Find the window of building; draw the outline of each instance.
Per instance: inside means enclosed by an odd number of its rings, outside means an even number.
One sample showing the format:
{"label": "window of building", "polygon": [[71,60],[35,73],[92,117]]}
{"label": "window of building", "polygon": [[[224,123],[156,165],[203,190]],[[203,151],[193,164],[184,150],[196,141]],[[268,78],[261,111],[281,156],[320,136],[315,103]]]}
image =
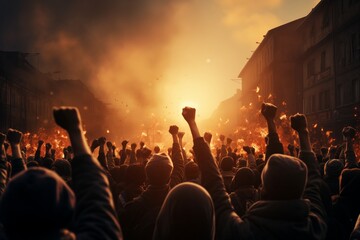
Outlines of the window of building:
{"label": "window of building", "polygon": [[339,56],[339,65],[341,66],[345,66],[346,62],[346,51],[344,42],[340,42],[338,46]]}
{"label": "window of building", "polygon": [[326,51],[323,51],[321,54],[321,72],[325,71],[326,67]]}
{"label": "window of building", "polygon": [[330,94],[330,90],[326,90],[324,93],[324,109],[329,109],[330,107],[330,100],[331,102]]}
{"label": "window of building", "polygon": [[336,93],[336,105],[339,106],[343,105],[344,103],[344,97],[345,97],[344,93],[344,89],[343,85],[339,84],[338,86],[337,84]]}
{"label": "window of building", "polygon": [[359,102],[360,100],[360,79],[354,79],[352,82],[352,96],[353,102]]}
{"label": "window of building", "polygon": [[314,75],[315,73],[315,59],[311,59],[307,64],[307,77],[310,77]]}
{"label": "window of building", "polygon": [[317,96],[313,95],[311,97],[311,107],[310,111],[313,112],[317,111],[316,110],[316,97]]}

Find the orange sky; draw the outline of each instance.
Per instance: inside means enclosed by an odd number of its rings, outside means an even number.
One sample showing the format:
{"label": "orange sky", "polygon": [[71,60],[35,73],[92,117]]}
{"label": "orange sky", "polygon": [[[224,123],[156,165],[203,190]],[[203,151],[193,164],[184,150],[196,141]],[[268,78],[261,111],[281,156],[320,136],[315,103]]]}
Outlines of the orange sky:
{"label": "orange sky", "polygon": [[234,80],[246,62],[246,58],[251,57],[251,51],[255,50],[257,46],[256,42],[261,40],[268,30],[285,23],[307,15],[319,0],[304,0],[300,1],[292,0],[197,0],[190,2],[181,9],[176,17],[179,24],[178,33],[171,42],[169,49],[169,66],[162,75],[165,85],[162,90],[169,102],[168,114],[177,116],[184,105],[192,105],[197,107],[201,118],[207,118],[222,100],[232,96],[241,85]]}

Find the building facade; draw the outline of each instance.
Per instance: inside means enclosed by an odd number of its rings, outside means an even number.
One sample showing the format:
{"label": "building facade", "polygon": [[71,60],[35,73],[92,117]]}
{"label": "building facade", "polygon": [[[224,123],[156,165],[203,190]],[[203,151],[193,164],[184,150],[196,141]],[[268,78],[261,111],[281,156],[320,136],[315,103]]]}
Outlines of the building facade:
{"label": "building facade", "polygon": [[303,112],[308,116],[309,123],[314,127],[333,130],[335,138],[340,139],[342,126],[349,125],[356,127],[360,126],[359,118],[360,112],[360,1],[348,0],[321,0],[306,17],[270,30],[239,75],[242,79],[244,95],[248,93],[244,100],[255,101],[252,93],[258,85],[260,95],[265,97],[271,93],[275,98],[273,102],[279,106],[283,100],[288,104],[288,113]]}
{"label": "building facade", "polygon": [[273,29],[268,32],[260,44],[239,74],[239,78],[242,78],[243,103],[271,102],[280,107],[286,108],[288,112],[297,112],[301,106],[298,101],[301,96],[301,69],[299,64],[300,48],[299,34],[296,30],[298,26],[302,23],[303,18],[291,22]]}

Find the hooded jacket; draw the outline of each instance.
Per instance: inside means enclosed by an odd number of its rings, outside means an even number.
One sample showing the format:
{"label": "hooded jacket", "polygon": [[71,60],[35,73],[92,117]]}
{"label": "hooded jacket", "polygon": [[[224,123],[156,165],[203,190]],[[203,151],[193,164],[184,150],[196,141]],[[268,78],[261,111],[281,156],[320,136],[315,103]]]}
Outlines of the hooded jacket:
{"label": "hooded jacket", "polygon": [[187,239],[188,240],[194,239],[211,240],[215,238],[215,214],[213,204],[210,196],[204,188],[196,184],[190,183],[183,183],[178,185],[170,191],[163,204],[158,216],[153,237],[154,240],[166,240],[170,239],[175,240]]}
{"label": "hooded jacket", "polygon": [[284,201],[261,201],[253,205],[243,219],[235,213],[225,189],[221,176],[208,146],[202,138],[198,138],[194,140],[194,151],[200,167],[203,178],[203,186],[208,190],[213,200],[216,213],[216,221],[217,239],[324,239],[326,235],[326,231],[327,227],[325,221],[326,213],[321,200],[320,193],[321,179],[314,153],[310,152],[300,152],[300,159],[307,165],[308,171],[308,181],[304,193],[303,199]]}

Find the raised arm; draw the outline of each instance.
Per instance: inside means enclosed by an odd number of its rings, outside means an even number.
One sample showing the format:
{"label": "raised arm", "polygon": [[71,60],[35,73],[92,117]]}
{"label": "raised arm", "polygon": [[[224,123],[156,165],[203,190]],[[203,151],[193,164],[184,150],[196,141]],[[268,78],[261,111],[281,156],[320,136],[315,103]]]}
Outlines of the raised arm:
{"label": "raised arm", "polygon": [[43,140],[39,140],[38,142],[37,149],[35,153],[35,158],[33,159],[39,163],[40,166],[41,164],[41,148],[44,143],[44,141]]}
{"label": "raised arm", "polygon": [[278,136],[276,127],[275,122],[275,116],[277,111],[277,107],[275,105],[268,103],[263,103],[261,108],[261,112],[267,123],[268,129],[268,143],[266,147],[266,149],[265,162],[272,154],[279,153],[283,154],[284,153],[283,146],[279,140],[279,136]]}
{"label": "raised arm", "polygon": [[99,163],[92,157],[90,149],[86,142],[81,125],[81,120],[77,109],[70,107],[67,108],[63,107],[54,109],[54,118],[56,123],[61,127],[67,131],[70,139],[74,154],[74,158],[72,162],[72,173],[73,187],[76,197],[76,206],[74,220],[74,231],[78,239],[122,239],[121,230],[117,220],[111,193],[109,187],[109,183]]}
{"label": "raised arm", "polygon": [[99,143],[99,147],[98,160],[103,168],[107,170],[108,170],[108,166],[107,164],[105,152],[105,147],[106,139],[105,137],[101,137],[98,139]]}
{"label": "raised arm", "polygon": [[311,206],[311,210],[315,215],[321,219],[324,226],[320,226],[326,229],[325,221],[326,217],[326,211],[321,198],[321,190],[322,186],[323,186],[318,164],[315,154],[312,150],[311,145],[307,123],[306,116],[302,114],[297,114],[290,117],[291,126],[298,134],[300,144],[300,148],[299,159],[303,161],[307,165],[308,173],[307,185],[306,185],[303,198],[310,200]]}
{"label": "raised arm", "polygon": [[342,133],[344,138],[345,144],[345,168],[351,169],[352,168],[357,168],[356,158],[353,146],[353,142],[356,135],[356,130],[353,128],[349,126],[344,128],[343,127]]}
{"label": "raised arm", "polygon": [[181,147],[180,146],[178,136],[179,129],[177,126],[173,125],[169,127],[169,133],[171,134],[173,141],[172,149],[172,153],[171,157],[174,167],[173,171],[170,178],[170,186],[171,188],[182,182],[184,177],[184,164]]}
{"label": "raised arm", "polygon": [[183,109],[182,115],[189,125],[194,141],[194,151],[201,173],[201,178],[202,184],[207,190],[211,196],[214,203],[216,214],[217,236],[221,239],[223,235],[231,238],[231,233],[234,232],[232,228],[237,223],[242,221],[234,211],[224,185],[221,175],[210,150],[209,146],[200,135],[195,119],[196,109],[187,107]]}
{"label": "raised arm", "polygon": [[10,145],[12,152],[12,156],[11,160],[12,170],[11,177],[13,177],[20,172],[27,169],[21,153],[20,144],[22,138],[22,134],[21,132],[14,129],[8,129],[7,135],[7,139],[10,144]]}

